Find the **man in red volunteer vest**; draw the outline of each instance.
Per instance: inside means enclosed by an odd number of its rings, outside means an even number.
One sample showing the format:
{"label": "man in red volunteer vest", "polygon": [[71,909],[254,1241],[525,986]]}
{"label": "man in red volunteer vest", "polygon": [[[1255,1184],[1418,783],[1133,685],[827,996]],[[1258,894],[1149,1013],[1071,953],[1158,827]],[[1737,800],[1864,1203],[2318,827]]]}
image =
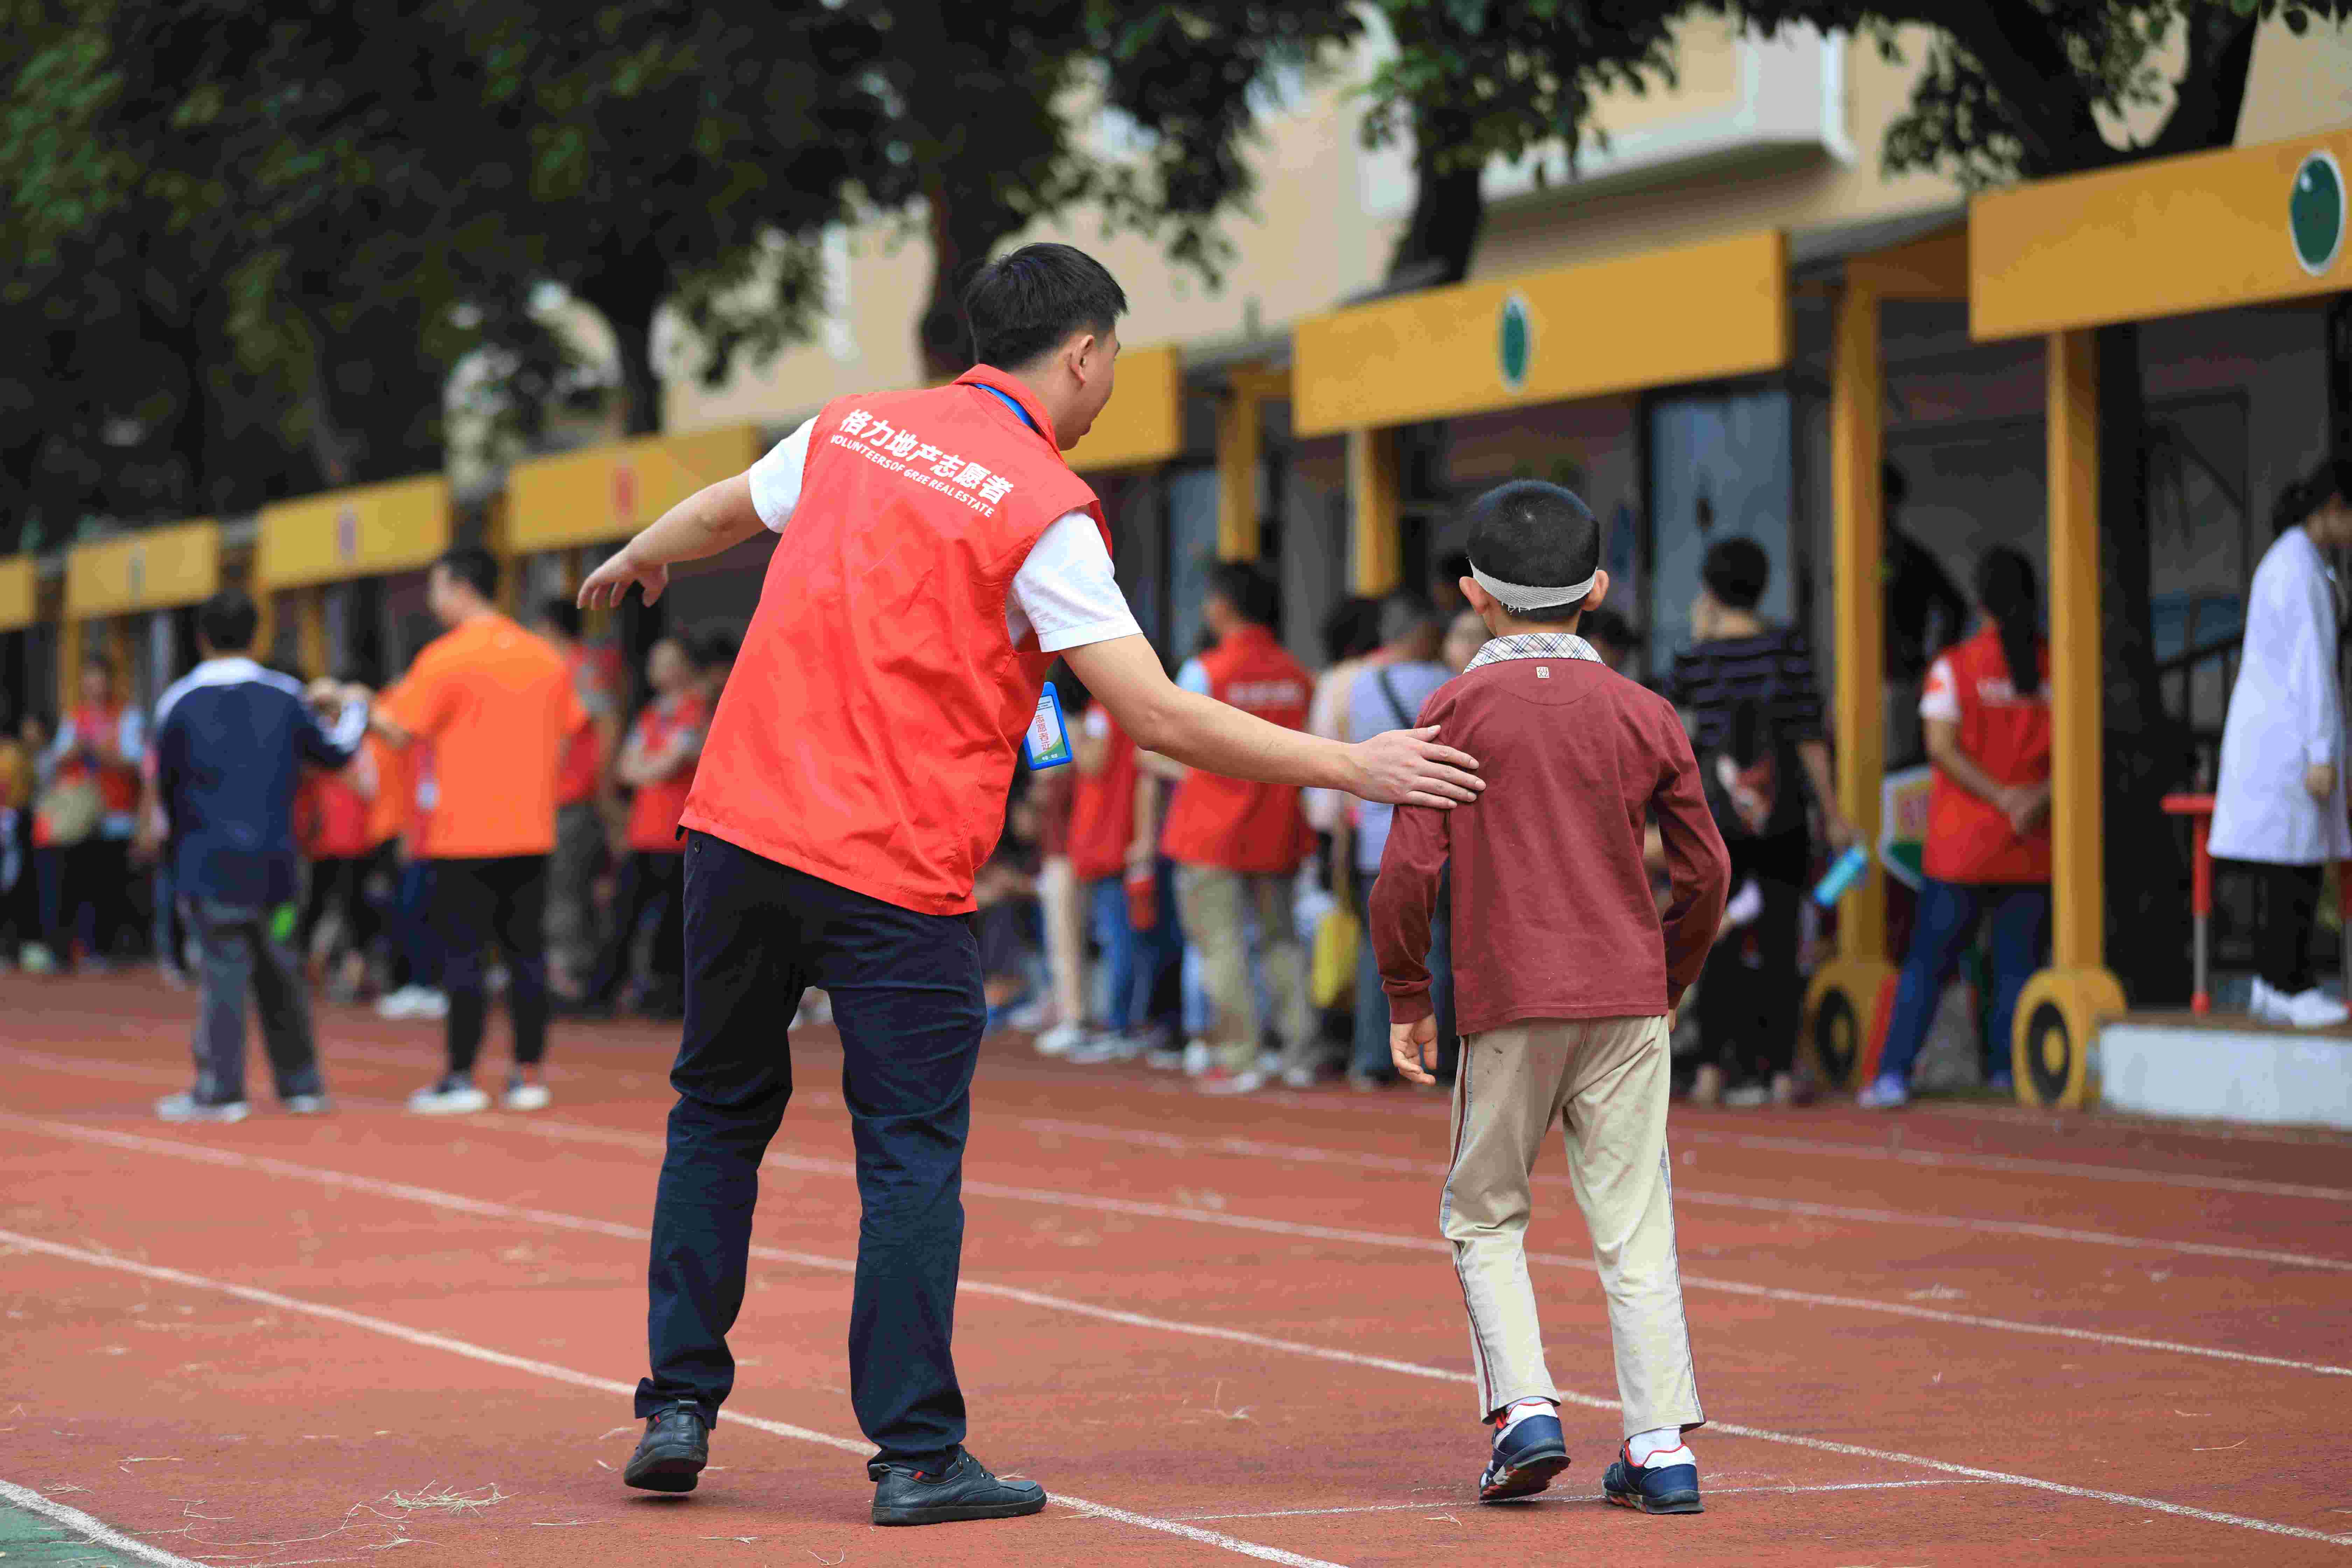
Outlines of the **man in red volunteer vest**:
{"label": "man in red volunteer vest", "polygon": [[648,1268],[651,1373],[636,1392],[646,1431],[623,1475],[630,1486],[669,1492],[693,1489],[735,1366],[725,1342],[743,1297],[759,1166],[792,1090],[782,1029],[804,987],[832,994],[864,1211],[849,1334],[852,1404],[869,1439],[876,1524],[919,1524],[1036,1513],[1046,1497],[1034,1482],[999,1480],[962,1448],[966,1411],[950,1351],[961,1240],[961,1163],[985,1015],[971,888],[1001,830],[1006,795],[1049,668],[1058,655],[1141,745],[1201,769],[1439,806],[1475,796],[1475,762],[1414,730],[1352,747],[1307,736],[1174,686],[1117,590],[1100,504],[1062,459],[1109,399],[1124,293],[1099,263],[1069,247],[1035,244],[980,269],[963,299],[977,364],[952,384],[835,400],[744,474],[704,489],[641,532],[582,585],[583,605],[616,605],[633,583],[657,599],[671,563],[715,555],[768,528],[781,533],[736,667],[719,702],[686,810],[687,1009]]}
{"label": "man in red volunteer vest", "polygon": [[[1180,768],[1162,834],[1160,850],[1176,867],[1176,900],[1186,936],[1200,954],[1212,1015],[1204,1038],[1188,1045],[1186,1066],[1208,1092],[1245,1093],[1264,1081],[1253,1067],[1261,1032],[1249,962],[1249,930],[1255,926],[1286,1071],[1307,1074],[1314,1028],[1306,988],[1305,954],[1290,910],[1292,879],[1314,843],[1296,785],[1219,776]],[[1270,578],[1253,563],[1225,563],[1213,569],[1202,616],[1216,644],[1180,670],[1178,684],[1290,729],[1304,730],[1312,689],[1312,679],[1274,635],[1277,595]]]}

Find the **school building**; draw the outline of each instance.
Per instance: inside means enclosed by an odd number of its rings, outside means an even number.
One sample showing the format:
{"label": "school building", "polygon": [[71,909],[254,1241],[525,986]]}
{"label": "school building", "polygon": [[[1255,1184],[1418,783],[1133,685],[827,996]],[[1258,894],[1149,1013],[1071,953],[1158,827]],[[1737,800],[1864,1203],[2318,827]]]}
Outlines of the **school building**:
{"label": "school building", "polygon": [[[2134,1022],[2104,957],[2096,328],[2139,322],[2154,596],[2148,625],[2167,703],[2210,754],[2219,735],[2249,578],[2268,538],[2272,499],[2352,416],[2352,261],[2345,258],[2347,165],[2352,165],[2352,32],[2263,30],[2235,148],[1973,194],[1939,176],[1883,171],[1883,132],[1906,103],[1927,37],[1906,33],[1900,64],[1868,41],[1795,30],[1769,39],[1697,21],[1682,33],[1678,84],[1605,103],[1606,142],[1580,160],[1488,168],[1489,213],[1466,283],[1388,291],[1382,273],[1412,195],[1410,158],[1358,141],[1367,51],[1270,94],[1253,157],[1260,185],[1214,292],[1133,236],[1106,240],[1084,219],[1052,233],[1102,255],[1131,297],[1117,397],[1071,460],[1096,483],[1114,522],[1121,582],[1166,656],[1191,651],[1206,566],[1221,557],[1265,560],[1283,584],[1286,639],[1313,657],[1321,616],[1342,596],[1423,582],[1462,501],[1501,479],[1529,474],[1570,483],[1609,524],[1606,563],[1657,670],[1685,638],[1700,556],[1716,537],[1749,534],[1780,563],[1764,611],[1807,626],[1833,676],[1842,808],[1876,836],[1892,772],[1918,761],[1910,692],[1887,676],[1880,587],[1887,524],[1930,550],[1958,583],[1984,545],[2015,543],[2042,566],[2055,660],[2056,953],[2020,1012],[2017,1082],[2024,1098],[2200,1114],[2215,1047],[2165,1020]],[[515,599],[567,587],[593,558],[700,484],[735,471],[832,396],[920,379],[914,334],[930,255],[900,224],[880,220],[828,241],[824,317],[813,341],[712,389],[686,375],[667,385],[663,436],[620,442],[596,427],[500,470],[425,477],[0,562],[0,674],[52,691],[83,647],[113,647],[152,694],[189,651],[184,606],[236,578],[260,588],[280,640],[312,668],[399,658],[425,634],[420,566],[455,536],[483,537],[516,563]],[[1881,872],[1842,906],[1838,952],[1815,979],[1811,1041],[1832,1074],[1867,1069],[1891,977]],[[2352,1040],[2338,1052],[2262,1065],[2275,1081],[2236,1113],[2352,1123]],[[667,612],[687,622],[749,615],[765,542],[679,576]],[[1901,470],[1908,496],[1889,517],[1881,462]]]}

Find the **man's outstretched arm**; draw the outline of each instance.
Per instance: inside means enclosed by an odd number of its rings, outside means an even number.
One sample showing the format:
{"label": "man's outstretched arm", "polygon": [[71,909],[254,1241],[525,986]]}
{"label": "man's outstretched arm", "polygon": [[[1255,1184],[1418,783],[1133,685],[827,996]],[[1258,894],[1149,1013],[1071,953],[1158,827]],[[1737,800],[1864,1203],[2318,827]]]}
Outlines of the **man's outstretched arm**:
{"label": "man's outstretched arm", "polygon": [[671,563],[708,558],[757,536],[765,526],[754,504],[749,472],[712,484],[684,500],[635,536],[584,579],[576,600],[583,608],[617,606],[633,583],[641,586],[646,604],[656,603],[667,588]]}
{"label": "man's outstretched arm", "polygon": [[1091,694],[1107,706],[1140,748],[1207,771],[1247,780],[1334,788],[1382,803],[1444,807],[1474,799],[1484,787],[1475,758],[1433,741],[1434,728],[1392,731],[1360,743],[1348,744],[1279,726],[1214,700],[1183,690],[1171,680],[1147,640],[1139,634],[1067,649],[1063,656]]}

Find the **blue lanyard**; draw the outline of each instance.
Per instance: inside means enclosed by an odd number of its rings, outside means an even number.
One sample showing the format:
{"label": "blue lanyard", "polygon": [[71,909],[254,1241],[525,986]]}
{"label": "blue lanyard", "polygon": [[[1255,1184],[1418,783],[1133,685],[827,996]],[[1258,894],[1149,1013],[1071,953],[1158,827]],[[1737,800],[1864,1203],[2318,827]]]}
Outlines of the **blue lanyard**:
{"label": "blue lanyard", "polygon": [[1043,431],[1030,414],[1017,400],[998,388],[981,383],[971,383],[976,388],[999,399],[1009,408],[1034,432],[1043,435]]}

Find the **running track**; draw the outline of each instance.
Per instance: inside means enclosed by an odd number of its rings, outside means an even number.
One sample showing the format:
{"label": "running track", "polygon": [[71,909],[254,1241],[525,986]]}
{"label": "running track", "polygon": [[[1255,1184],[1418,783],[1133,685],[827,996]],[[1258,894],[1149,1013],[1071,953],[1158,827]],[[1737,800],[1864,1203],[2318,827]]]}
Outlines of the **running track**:
{"label": "running track", "polygon": [[[1324,1092],[1213,1101],[1139,1068],[1075,1069],[993,1041],[978,1088],[959,1350],[983,1459],[1045,1482],[1060,1502],[1035,1521],[875,1531],[841,1358],[856,1213],[831,1036],[799,1042],[800,1092],[769,1163],[755,1280],[736,1343],[745,1363],[701,1490],[682,1503],[626,1493],[615,1473],[636,1434],[626,1395],[642,1365],[643,1248],[666,1097],[667,1039],[649,1026],[558,1027],[553,1111],[428,1123],[396,1110],[436,1058],[437,1029],[328,1010],[320,1026],[341,1113],[309,1123],[265,1110],[235,1129],[170,1129],[144,1113],[152,1096],[184,1084],[188,1001],[144,977],[0,983],[0,1497],[104,1522],[96,1561],[272,1568],[422,1552],[427,1563],[553,1565],[653,1553],[721,1563],[1420,1563],[1605,1552],[1692,1563],[1860,1565],[2352,1561],[2352,1140],[2201,1131],[1961,1105],[1885,1121],[1847,1110],[1676,1113],[1680,1245],[1710,1427],[1696,1436],[1709,1505],[1700,1519],[1641,1520],[1592,1500],[1617,1434],[1605,1319],[1559,1162],[1544,1171],[1533,1243],[1575,1464],[1543,1503],[1483,1510],[1469,1500],[1480,1456],[1458,1296],[1433,1220],[1446,1119],[1435,1095]],[[462,1510],[401,1506],[434,1488],[495,1502]]]}

